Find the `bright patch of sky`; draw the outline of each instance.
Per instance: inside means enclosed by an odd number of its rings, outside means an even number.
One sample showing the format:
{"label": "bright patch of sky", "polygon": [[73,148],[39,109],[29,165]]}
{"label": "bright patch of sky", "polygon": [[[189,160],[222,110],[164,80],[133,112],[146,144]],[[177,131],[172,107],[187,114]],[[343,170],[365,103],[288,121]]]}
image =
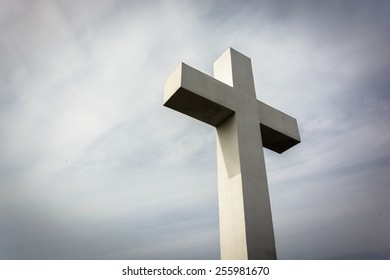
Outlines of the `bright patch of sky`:
{"label": "bright patch of sky", "polygon": [[390,43],[390,3],[385,1],[221,1],[120,1],[0,0],[0,216],[0,259],[219,259],[218,209],[215,136],[213,128],[162,106],[164,81],[180,62],[184,62],[208,74],[212,74],[212,63],[230,46],[251,58],[258,99],[296,118],[301,132],[302,143],[281,155],[266,151],[266,159],[278,258],[283,259],[390,259],[390,253],[390,129],[390,91],[388,47]]}

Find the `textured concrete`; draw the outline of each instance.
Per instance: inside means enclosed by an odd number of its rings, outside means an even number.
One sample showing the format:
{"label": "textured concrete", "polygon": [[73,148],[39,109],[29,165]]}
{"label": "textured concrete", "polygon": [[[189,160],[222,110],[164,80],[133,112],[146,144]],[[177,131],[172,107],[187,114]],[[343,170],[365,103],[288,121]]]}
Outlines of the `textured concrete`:
{"label": "textured concrete", "polygon": [[222,259],[276,259],[275,243],[263,151],[262,147],[281,153],[300,142],[300,138],[297,123],[295,119],[257,100],[254,85],[252,69],[250,59],[230,47],[214,64],[214,78],[207,75],[183,63],[177,67],[165,83],[164,96],[164,105],[187,115],[216,127],[217,133],[218,190],[219,200],[220,240]]}

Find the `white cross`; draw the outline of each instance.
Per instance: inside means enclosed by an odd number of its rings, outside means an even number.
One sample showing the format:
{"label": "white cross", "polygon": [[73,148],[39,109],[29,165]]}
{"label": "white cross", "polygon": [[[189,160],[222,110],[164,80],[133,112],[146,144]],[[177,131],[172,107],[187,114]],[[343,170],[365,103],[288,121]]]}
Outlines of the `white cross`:
{"label": "white cross", "polygon": [[185,114],[216,127],[217,138],[218,187],[220,235],[221,259],[276,259],[275,243],[263,150],[262,147],[281,153],[300,142],[300,138],[297,123],[295,119],[257,100],[256,96],[250,59],[230,47],[214,64],[214,78],[207,75],[183,63],[177,67],[165,83],[164,96],[164,105]]}

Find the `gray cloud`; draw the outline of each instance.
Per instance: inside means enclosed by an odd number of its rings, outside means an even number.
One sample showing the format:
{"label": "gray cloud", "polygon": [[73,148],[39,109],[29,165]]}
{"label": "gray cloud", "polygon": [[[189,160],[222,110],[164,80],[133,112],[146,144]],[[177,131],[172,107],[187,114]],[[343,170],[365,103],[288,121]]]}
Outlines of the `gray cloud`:
{"label": "gray cloud", "polygon": [[389,58],[387,54],[390,5],[384,1],[330,1],[313,4],[309,1],[161,1],[145,2],[131,1],[25,1],[3,1],[0,13],[0,161],[0,259],[219,259],[215,145],[215,129],[162,107],[163,82],[179,62],[183,61],[211,75],[213,61],[230,45],[252,58],[258,99],[297,117],[303,142],[283,155],[265,152],[279,259],[390,258],[390,228],[388,198],[390,135],[387,122],[389,118],[388,81]]}

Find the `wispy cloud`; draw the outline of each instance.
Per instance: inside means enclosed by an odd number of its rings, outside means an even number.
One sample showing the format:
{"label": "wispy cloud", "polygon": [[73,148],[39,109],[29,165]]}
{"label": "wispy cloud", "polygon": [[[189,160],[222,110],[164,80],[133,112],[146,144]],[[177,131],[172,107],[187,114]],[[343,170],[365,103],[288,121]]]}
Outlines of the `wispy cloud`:
{"label": "wispy cloud", "polygon": [[298,1],[293,5],[262,1],[203,1],[156,1],[147,3],[124,1],[24,1],[3,1],[0,13],[0,186],[0,258],[131,258],[219,258],[215,134],[213,128],[162,107],[163,83],[179,62],[183,61],[211,75],[213,61],[230,45],[252,58],[258,99],[297,118],[302,138],[301,144],[280,156],[267,151],[266,156],[279,258],[325,258],[389,256],[389,208],[387,204],[390,135],[387,131],[389,115],[388,80],[389,59],[387,54],[389,21],[386,13],[390,8],[386,2],[334,1],[313,4],[309,1]]}

